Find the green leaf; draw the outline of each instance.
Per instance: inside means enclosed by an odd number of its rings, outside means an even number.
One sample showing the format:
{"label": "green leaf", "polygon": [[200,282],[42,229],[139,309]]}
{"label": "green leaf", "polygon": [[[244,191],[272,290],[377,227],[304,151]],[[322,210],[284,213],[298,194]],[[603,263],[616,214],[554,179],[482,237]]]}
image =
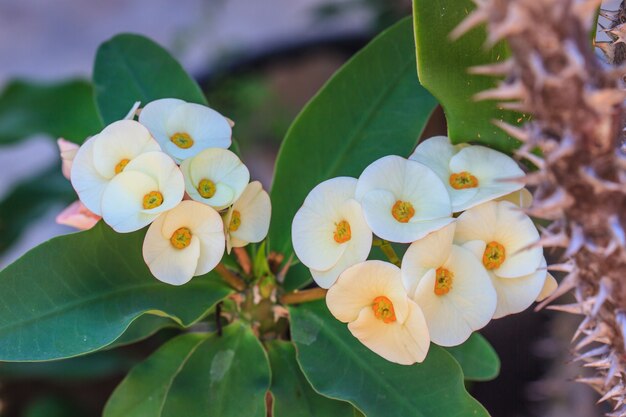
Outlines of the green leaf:
{"label": "green leaf", "polygon": [[216,274],[211,273],[194,279],[184,286],[176,287],[162,283],[152,276],[142,258],[142,244],[145,230],[120,235],[101,222],[91,230],[55,238],[37,247],[0,272],[0,361],[39,361],[65,358],[87,353],[103,348],[119,338],[134,320],[146,313],[168,317],[184,326],[189,326],[204,316],[214,304],[231,293]]}
{"label": "green leaf", "polygon": [[484,337],[478,333],[473,333],[471,337],[463,344],[459,346],[447,348],[446,349],[457,361],[461,366],[466,380],[475,381],[488,381],[494,379],[498,376],[500,369],[500,361],[498,356],[494,349]]}
{"label": "green leaf", "polygon": [[291,308],[291,333],[297,348],[299,362],[305,374],[316,390],[326,396],[348,401],[361,410],[369,417],[386,417],[390,416],[417,417],[443,416],[448,417],[486,417],[489,413],[465,391],[461,369],[454,359],[444,349],[432,344],[427,357],[423,363],[410,366],[398,365],[387,361],[372,352],[351,335],[345,324],[338,321],[329,313],[323,300]]}
{"label": "green leaf", "polygon": [[422,84],[439,100],[445,111],[448,125],[448,135],[454,143],[473,141],[482,143],[506,152],[516,148],[518,142],[490,122],[494,119],[515,123],[521,116],[516,113],[500,110],[494,101],[473,101],[473,95],[496,86],[496,80],[492,77],[468,74],[468,67],[504,61],[509,55],[506,46],[501,43],[488,50],[484,47],[486,36],[484,27],[474,29],[455,41],[450,40],[449,33],[476,7],[471,0],[413,0],[415,32],[419,78]]}
{"label": "green leaf", "polygon": [[226,327],[221,337],[216,334],[186,334],[168,342],[144,362],[133,369],[115,391],[105,407],[104,417],[179,417],[183,416],[204,417],[214,416],[225,417],[265,417],[265,396],[270,384],[270,373],[268,361],[263,348],[248,326],[238,322]]}
{"label": "green leaf", "polygon": [[62,137],[80,144],[86,137],[95,133],[103,127],[99,117],[94,102],[92,85],[88,82],[83,80],[71,80],[53,84],[34,83],[21,80],[16,80],[9,83],[0,94],[0,145],[11,143],[35,134],[47,134],[55,138]]}
{"label": "green leaf", "polygon": [[358,177],[366,166],[380,157],[391,154],[408,156],[414,147],[437,103],[431,95],[419,85],[415,71],[415,55],[411,22],[408,18],[384,32],[343,66],[306,106],[289,130],[279,152],[271,195],[273,212],[269,235],[272,250],[284,253],[287,259],[292,254],[291,237],[291,221],[311,189],[324,180],[338,176]]}
{"label": "green leaf", "polygon": [[179,325],[169,317],[164,317],[148,314],[139,317],[131,323],[127,330],[117,339],[111,344],[107,346],[107,349],[111,349],[135,343],[145,339],[155,334],[160,330],[167,328],[179,328]]}
{"label": "green leaf", "polygon": [[114,37],[100,46],[97,52],[94,66],[93,79],[96,90],[96,101],[101,116],[106,124],[122,119],[137,100],[144,105],[154,100],[164,98],[176,98],[190,102],[202,104],[207,104],[204,96],[198,85],[185,71],[182,67],[164,48],[147,38],[139,35],[129,34],[122,34]]}
{"label": "green leaf", "polygon": [[267,343],[266,346],[272,370],[272,381],[271,392],[274,398],[274,417],[346,417],[350,415],[353,406],[345,402],[333,400],[323,396],[314,391],[310,384],[303,374],[297,361],[295,348],[292,342],[275,340]]}
{"label": "green leaf", "polygon": [[51,169],[47,170],[40,174],[26,180],[15,187],[0,203],[0,252],[4,251],[14,243],[25,229],[37,218],[48,212],[51,206],[58,204],[66,205],[78,198],[69,181],[62,176],[60,166],[56,166]]}

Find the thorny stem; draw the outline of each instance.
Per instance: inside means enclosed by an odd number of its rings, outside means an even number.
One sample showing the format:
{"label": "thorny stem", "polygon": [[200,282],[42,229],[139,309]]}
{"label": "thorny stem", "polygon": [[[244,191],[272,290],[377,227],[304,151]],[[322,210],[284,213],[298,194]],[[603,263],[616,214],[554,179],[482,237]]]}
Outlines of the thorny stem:
{"label": "thorny stem", "polygon": [[325,298],[326,294],[328,290],[321,288],[314,288],[311,289],[296,291],[282,295],[280,298],[280,303],[284,305],[290,305],[303,303],[317,300]]}
{"label": "thorny stem", "polygon": [[373,245],[379,247],[391,263],[399,267],[401,266],[401,261],[400,259],[391,245],[391,243],[385,240],[378,238],[374,238]]}
{"label": "thorny stem", "polygon": [[242,291],[246,289],[247,286],[244,280],[243,280],[236,274],[228,269],[224,264],[221,263],[216,266],[214,270],[221,276],[224,281],[230,285],[230,286],[238,291]]}

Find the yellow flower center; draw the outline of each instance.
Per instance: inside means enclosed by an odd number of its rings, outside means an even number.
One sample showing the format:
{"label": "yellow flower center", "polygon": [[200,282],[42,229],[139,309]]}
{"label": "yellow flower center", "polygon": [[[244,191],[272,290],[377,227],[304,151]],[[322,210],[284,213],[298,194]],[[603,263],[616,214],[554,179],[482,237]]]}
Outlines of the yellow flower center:
{"label": "yellow flower center", "polygon": [[124,170],[126,166],[130,161],[129,159],[123,159],[115,166],[114,171],[115,169],[115,174],[118,174]]}
{"label": "yellow flower center", "polygon": [[152,209],[160,206],[163,202],[163,195],[158,191],[152,191],[143,196],[143,208],[146,209]]}
{"label": "yellow flower center", "polygon": [[441,296],[447,294],[452,288],[454,274],[447,269],[441,267],[436,270],[436,277],[435,281],[434,292],[437,296]]}
{"label": "yellow flower center", "polygon": [[504,246],[497,242],[493,241],[488,243],[485,249],[482,259],[483,264],[486,269],[490,270],[498,268],[502,265],[506,258],[506,252]]}
{"label": "yellow flower center", "polygon": [[199,183],[197,189],[200,195],[204,198],[210,198],[214,196],[216,192],[216,186],[214,182],[208,179],[202,179]]}
{"label": "yellow flower center", "polygon": [[415,210],[412,204],[408,202],[398,200],[392,208],[391,212],[393,216],[398,222],[403,223],[407,223],[415,214]]}
{"label": "yellow flower center", "polygon": [[377,296],[373,301],[372,308],[374,312],[376,318],[377,318],[387,324],[397,321],[394,308],[392,303],[390,299],[385,296]]}
{"label": "yellow flower center", "polygon": [[479,183],[478,179],[470,173],[464,170],[463,172],[451,174],[449,178],[449,183],[453,188],[458,190],[463,189],[475,188],[478,187]]}
{"label": "yellow flower center", "polygon": [[177,249],[183,249],[187,247],[191,243],[192,234],[189,228],[185,227],[181,227],[175,231],[170,238],[170,242],[173,247]]}
{"label": "yellow flower center", "polygon": [[237,231],[241,225],[241,215],[239,211],[235,210],[234,210],[232,214],[229,226],[229,230],[232,231]]}
{"label": "yellow flower center", "polygon": [[187,149],[193,146],[194,142],[194,141],[191,136],[187,133],[179,132],[173,134],[170,138],[171,142],[173,143],[180,148],[185,149]]}
{"label": "yellow flower center", "polygon": [[334,241],[340,244],[347,242],[351,239],[351,230],[350,225],[347,221],[343,220],[335,224],[336,228],[334,232]]}

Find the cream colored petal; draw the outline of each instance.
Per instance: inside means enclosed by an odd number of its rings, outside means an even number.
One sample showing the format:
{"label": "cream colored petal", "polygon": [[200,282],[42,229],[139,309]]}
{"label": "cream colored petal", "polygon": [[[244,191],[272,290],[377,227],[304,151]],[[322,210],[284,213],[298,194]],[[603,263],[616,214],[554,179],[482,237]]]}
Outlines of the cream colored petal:
{"label": "cream colored petal", "polygon": [[112,123],[108,126],[99,134],[94,137],[94,148],[93,152],[95,169],[105,178],[112,178],[116,175],[115,168],[124,159],[132,160],[143,153],[154,151],[160,151],[159,145],[152,137],[149,131],[142,125],[136,121],[128,120],[123,120]]}
{"label": "cream colored petal", "polygon": [[453,172],[468,172],[477,177],[479,181],[479,187],[488,186],[495,184],[509,184],[512,188],[509,192],[522,188],[521,182],[504,182],[504,180],[523,177],[524,173],[518,165],[517,162],[510,157],[500,152],[481,146],[470,146],[460,150],[450,161],[450,170]]}
{"label": "cream colored petal", "polygon": [[341,273],[349,267],[366,260],[370,252],[372,244],[372,233],[364,219],[360,205],[356,200],[350,200],[345,202],[340,211],[343,218],[349,222],[351,230],[351,238],[348,242],[344,243],[346,250],[335,265],[328,270],[322,271],[311,269],[311,273],[316,283],[323,288],[328,288],[333,285]]}
{"label": "cream colored petal", "polygon": [[70,175],[70,180],[82,203],[92,212],[97,215],[101,215],[102,211],[101,207],[102,201],[102,196],[108,184],[108,179],[101,176],[94,166],[93,151],[94,139],[90,138],[79,148],[73,160]]}
{"label": "cream colored petal", "polygon": [[547,273],[545,281],[541,291],[539,295],[535,301],[540,302],[544,300],[554,293],[558,287],[558,283],[554,277],[551,274]]}
{"label": "cream colored petal", "polygon": [[[353,322],[349,323],[348,327],[352,334],[371,350],[380,356],[389,361],[403,365],[409,365],[423,361],[428,351],[429,341],[426,326],[419,329],[410,329],[406,326],[398,322],[386,323],[376,318],[371,307],[364,307],[360,312],[357,319]],[[413,304],[417,308],[411,309],[416,316],[410,319],[412,325],[423,325],[423,316],[420,317],[419,308]]]}
{"label": "cream colored petal", "polygon": [[[397,199],[402,195],[407,171],[408,160],[399,156],[391,155],[379,159],[370,164],[362,173],[359,178],[355,192],[356,199],[360,201],[370,192],[374,190],[385,190],[391,193]],[[421,165],[414,161],[410,161],[410,164]]]}
{"label": "cream colored petal", "polygon": [[528,308],[539,296],[546,282],[547,274],[545,258],[543,259],[539,269],[528,275],[516,278],[500,278],[491,273],[492,282],[496,290],[498,298],[497,308],[493,317],[495,319],[503,317],[507,315],[518,313]]}
{"label": "cream colored petal", "polygon": [[443,183],[448,183],[449,177],[451,173],[449,169],[449,164],[451,159],[459,150],[451,144],[449,138],[444,136],[436,136],[425,140],[419,144],[409,159],[420,163],[428,167],[436,173]]}
{"label": "cream colored petal", "polygon": [[230,235],[238,240],[255,243],[262,241],[267,236],[271,215],[271,202],[268,193],[262,189],[262,185],[258,181],[254,181],[247,186],[240,198],[233,204],[233,211],[239,211],[241,223],[237,230],[230,230]]}
{"label": "cream colored petal", "polygon": [[141,104],[141,102],[140,101],[136,101],[130,109],[123,119],[126,120],[133,120]]}
{"label": "cream colored petal", "polygon": [[437,231],[429,234],[425,237],[411,244],[407,250],[402,260],[402,267],[401,267],[403,283],[408,293],[413,294],[419,282],[429,270],[435,269],[444,264],[449,257],[452,247],[455,228],[455,224],[453,223]]}
{"label": "cream colored petal", "polygon": [[322,182],[311,190],[304,201],[303,206],[324,217],[330,218],[334,221],[341,221],[341,214],[339,211],[345,201],[355,198],[355,193],[357,182],[356,178],[346,177],[337,177]]}
{"label": "cream colored petal", "polygon": [[448,294],[438,295],[434,293],[436,275],[432,272],[428,274],[419,282],[413,299],[422,309],[427,321],[432,341],[440,346],[455,346],[461,344],[468,339],[472,332],[485,326],[491,319],[496,308],[497,296],[486,271],[472,253],[465,249],[454,245],[449,259],[442,267],[448,269],[453,275],[452,287]]}
{"label": "cream colored petal", "polygon": [[408,301],[406,292],[403,288],[399,268],[387,262],[370,260],[357,264],[345,270],[333,286],[328,291],[326,301],[330,311],[337,319],[343,322],[355,321],[362,308],[367,307],[371,308],[374,299],[379,296],[385,296],[392,302],[398,322],[405,322],[408,312]]}
{"label": "cream colored petal", "polygon": [[494,201],[507,201],[512,203],[521,208],[528,208],[532,205],[533,197],[529,190],[525,188],[513,192],[498,198]]}
{"label": "cream colored petal", "polygon": [[153,101],[147,104],[141,111],[138,118],[139,122],[145,126],[165,151],[164,145],[171,142],[166,127],[166,122],[175,109],[186,103],[182,100],[170,98],[166,98]]}
{"label": "cream colored petal", "polygon": [[396,201],[395,197],[388,191],[384,190],[374,190],[367,193],[361,201],[366,220],[372,231],[381,238],[392,242],[403,243],[410,243],[422,238],[430,233],[440,229],[454,221],[452,217],[443,217],[431,220],[415,222],[412,221],[405,223],[398,222],[392,215],[392,209]]}
{"label": "cream colored petal", "polygon": [[527,248],[538,241],[540,237],[536,227],[530,218],[517,207],[511,203],[507,202],[492,203],[497,205],[497,216],[496,229],[493,240],[503,245],[506,250],[506,258],[503,264],[498,268],[492,271],[498,276],[504,278],[512,278],[530,274],[537,269],[543,257],[543,249],[540,247]]}
{"label": "cream colored petal", "polygon": [[457,218],[455,236],[455,243],[462,244],[469,241],[478,240],[482,240],[487,243],[493,241],[496,234],[497,228],[498,204],[493,202],[489,202],[468,210],[463,213]]}
{"label": "cream colored petal", "polygon": [[111,180],[103,195],[102,202],[102,216],[105,222],[115,230],[120,233],[126,233],[141,229],[157,217],[159,213],[149,214],[144,213],[143,204],[143,200],[144,196],[152,191],[158,190],[158,186],[156,182],[152,177],[137,171],[129,171],[121,173]]}
{"label": "cream colored petal", "polygon": [[164,238],[161,232],[163,218],[168,215],[165,213],[158,218],[148,229],[143,244],[143,257],[151,272],[158,280],[173,285],[182,285],[188,282],[194,276],[200,253],[200,242],[198,238],[193,237],[189,246],[183,249],[177,249],[171,245],[169,238]]}
{"label": "cream colored petal", "polygon": [[57,143],[62,163],[62,172],[65,178],[69,180],[70,179],[70,175],[72,163],[75,156],[79,149],[79,145],[61,138],[58,138]]}
{"label": "cream colored petal", "polygon": [[415,209],[415,215],[410,222],[417,222],[438,219],[445,217],[450,217],[452,213],[450,198],[445,186],[433,171],[421,164],[413,161],[407,161],[406,174],[404,181],[403,190],[401,194],[397,195],[398,200],[411,202]]}
{"label": "cream colored petal", "polygon": [[481,240],[476,240],[472,241],[468,241],[459,246],[469,250],[475,257],[478,261],[482,262],[482,258],[486,247],[486,243]]}

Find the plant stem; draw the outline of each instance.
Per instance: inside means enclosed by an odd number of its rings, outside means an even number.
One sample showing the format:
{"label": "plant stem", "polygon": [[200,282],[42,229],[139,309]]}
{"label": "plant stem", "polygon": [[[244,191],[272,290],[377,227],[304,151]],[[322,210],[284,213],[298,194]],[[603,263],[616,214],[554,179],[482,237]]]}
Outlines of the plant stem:
{"label": "plant stem", "polygon": [[242,291],[246,289],[247,286],[244,280],[243,280],[236,274],[228,269],[224,264],[221,263],[216,266],[214,270],[221,276],[224,281],[230,285],[230,286],[238,291]]}
{"label": "plant stem", "polygon": [[280,302],[284,305],[290,305],[313,301],[318,300],[324,298],[328,290],[321,288],[315,288],[311,289],[296,291],[282,295],[280,298]]}
{"label": "plant stem", "polygon": [[401,261],[392,246],[390,242],[383,240],[379,238],[375,238],[373,242],[373,246],[379,246],[382,251],[390,262],[399,267],[401,266]]}

